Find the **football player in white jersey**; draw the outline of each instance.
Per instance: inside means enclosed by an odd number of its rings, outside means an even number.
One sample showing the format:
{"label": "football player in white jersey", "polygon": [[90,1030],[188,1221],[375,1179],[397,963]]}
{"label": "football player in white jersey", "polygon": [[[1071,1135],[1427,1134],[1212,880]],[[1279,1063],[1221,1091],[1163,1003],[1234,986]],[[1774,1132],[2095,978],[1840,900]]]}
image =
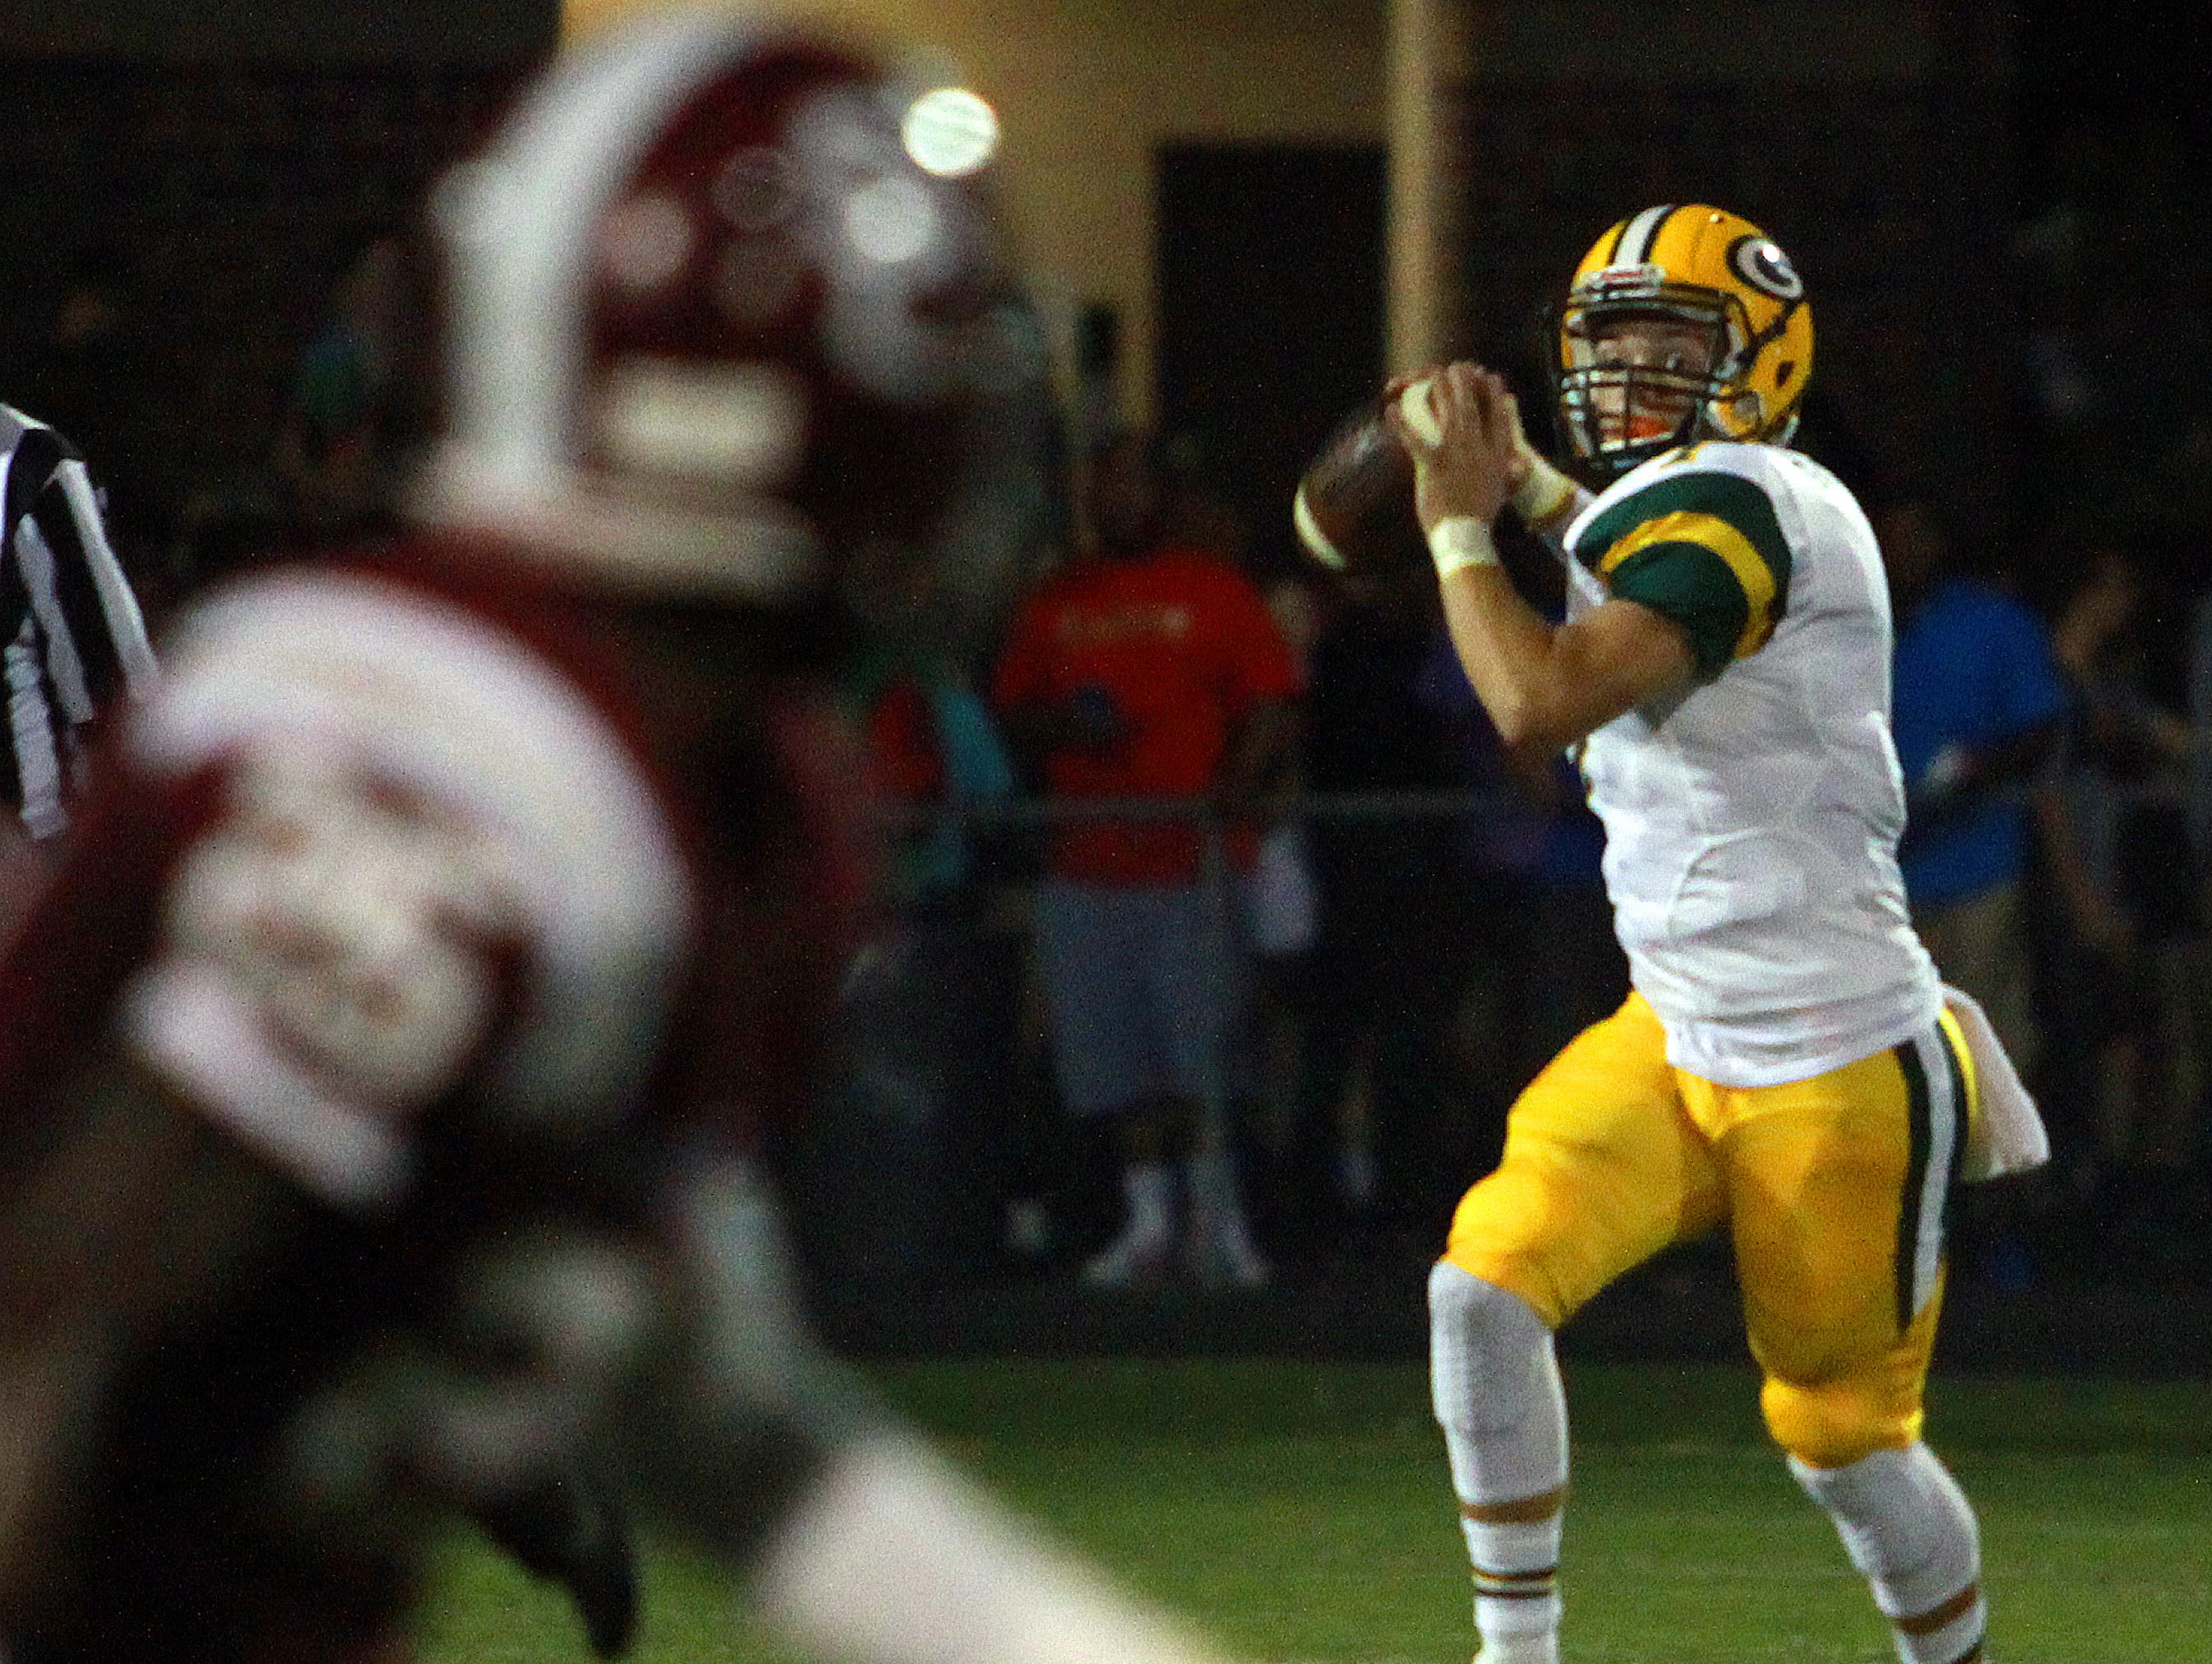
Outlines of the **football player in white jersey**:
{"label": "football player in white jersey", "polygon": [[[1923,1390],[1944,1281],[1944,1204],[1952,1184],[2041,1160],[2040,1123],[1978,1011],[1943,987],[1910,925],[1894,853],[1905,807],[1889,733],[1891,625],[1880,552],[1859,504],[1830,472],[1788,447],[1812,363],[1812,325],[1802,282],[1784,253],[1752,223],[1715,207],[1652,207],[1607,229],[1576,272],[1559,330],[1559,405],[1577,468],[1601,486],[1595,497],[1532,452],[1503,380],[1474,363],[1452,364],[1394,401],[1455,644],[1471,682],[1509,744],[1577,747],[1608,840],[1604,870],[1635,989],[1622,1009],[1575,1039],[1513,1106],[1502,1164],[1463,1198],[1431,1283],[1432,1382],[1474,1567],[1482,1664],[1556,1664],[1561,1606],[1554,1587],[1568,1468],[1566,1424],[1552,1333],[1607,1283],[1668,1245],[1723,1225],[1731,1232],[1766,1423],[1802,1487],[1831,1515],[1908,1664],[1970,1664],[1984,1656],[1977,1521],[1958,1484],[1921,1440]],[[1490,528],[1509,504],[1566,560],[1569,616],[1554,626],[1522,600],[1496,559]]]}

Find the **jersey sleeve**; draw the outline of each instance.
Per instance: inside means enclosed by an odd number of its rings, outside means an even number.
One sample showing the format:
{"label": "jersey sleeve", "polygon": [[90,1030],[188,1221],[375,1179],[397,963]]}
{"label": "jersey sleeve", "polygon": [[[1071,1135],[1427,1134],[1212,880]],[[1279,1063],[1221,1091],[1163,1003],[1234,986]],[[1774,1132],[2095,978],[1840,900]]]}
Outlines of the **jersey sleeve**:
{"label": "jersey sleeve", "polygon": [[84,669],[88,690],[94,706],[101,706],[118,692],[142,700],[151,692],[155,667],[142,609],[107,535],[97,494],[85,461],[71,454],[58,462],[51,482],[32,506],[31,524],[54,558],[53,606]]}
{"label": "jersey sleeve", "polygon": [[66,722],[82,724],[119,692],[142,700],[151,691],[155,666],[143,613],[106,531],[97,493],[84,461],[64,437],[46,427],[33,426],[23,434],[8,467],[5,509],[9,550],[43,649],[43,674],[54,685]]}
{"label": "jersey sleeve", "polygon": [[1,631],[8,653],[6,704],[16,808],[33,837],[51,838],[65,826],[74,738],[120,694],[143,700],[153,689],[154,661],[141,611],[105,531],[95,491],[82,459],[53,430],[34,425],[24,430],[5,466],[6,578]]}
{"label": "jersey sleeve", "polygon": [[1769,495],[1757,483],[1737,474],[1713,470],[1669,473],[1607,508],[1577,536],[1574,552],[1599,574],[1612,597],[1636,601],[1674,621],[1687,632],[1701,675],[1711,678],[1733,661],[1755,652],[1771,637],[1786,606],[1793,558]]}

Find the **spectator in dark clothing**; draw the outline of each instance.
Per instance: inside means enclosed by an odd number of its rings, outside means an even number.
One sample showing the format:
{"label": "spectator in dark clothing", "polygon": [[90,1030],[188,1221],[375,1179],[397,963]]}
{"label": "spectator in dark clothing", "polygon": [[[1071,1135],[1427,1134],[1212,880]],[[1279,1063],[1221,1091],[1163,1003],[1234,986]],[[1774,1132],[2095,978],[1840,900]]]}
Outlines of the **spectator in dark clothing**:
{"label": "spectator in dark clothing", "polygon": [[1604,829],[1587,804],[1579,772],[1565,754],[1540,756],[1505,747],[1477,698],[1448,638],[1439,631],[1421,676],[1420,697],[1447,722],[1464,783],[1486,795],[1487,806],[1460,823],[1460,860],[1467,870],[1471,938],[1483,945],[1470,961],[1486,1021],[1479,1031],[1463,1019],[1466,1057],[1460,1072],[1469,1080],[1485,1143],[1474,1171],[1486,1171],[1498,1158],[1505,1110],[1542,1065],[1578,1033],[1616,1009],[1629,990],[1626,960],[1619,945],[1602,876]]}
{"label": "spectator in dark clothing", "polygon": [[802,1237],[826,1286],[931,1284],[986,1268],[1014,1186],[1009,1076],[1019,974],[1018,940],[989,917],[983,862],[994,845],[961,811],[1006,799],[1015,787],[1012,766],[990,710],[956,663],[918,641],[878,641],[855,658],[842,690],[855,726],[866,739],[877,791],[896,819],[884,840],[878,899],[866,937],[843,977],[836,1089],[801,1141],[793,1173],[810,1206],[800,1216]]}
{"label": "spectator in dark clothing", "polygon": [[[1462,1120],[1448,1089],[1445,1044],[1463,961],[1462,887],[1455,877],[1452,829],[1441,815],[1364,815],[1319,818],[1310,829],[1322,911],[1304,984],[1305,1088],[1278,1190],[1279,1232],[1291,1254],[1310,1253],[1351,1219],[1399,1227],[1424,1242],[1434,1238],[1452,1199],[1438,1184],[1454,1187],[1465,1166],[1450,1140]],[[1439,789],[1458,783],[1445,721],[1419,693],[1424,667],[1438,628],[1431,576],[1421,570],[1343,581],[1314,651],[1304,752],[1308,789],[1320,794]]]}
{"label": "spectator in dark clothing", "polygon": [[[2069,698],[2043,619],[2004,588],[1957,569],[1953,547],[1933,503],[1910,493],[1881,509],[1874,519],[1891,593],[1893,634],[1892,732],[1905,789],[1907,820],[1898,853],[1914,926],[1945,982],[1977,1000],[2021,1071],[2039,1081],[2039,1094],[2060,1102],[2054,1117],[2064,1122],[2063,1094],[2043,1087],[2023,887],[2027,880],[2030,817],[2054,826],[2042,778],[2069,712]],[[1971,1193],[1957,1210],[1961,1248],[2002,1283],[2032,1275],[2032,1257],[2014,1222],[1987,1195]]]}
{"label": "spectator in dark clothing", "polygon": [[388,236],[368,244],[337,289],[330,314],[298,358],[280,415],[274,457],[296,542],[331,545],[386,531],[398,521],[397,476],[410,445],[417,413],[410,409],[403,360],[406,353],[407,277],[404,246]]}
{"label": "spectator in dark clothing", "polygon": [[88,244],[69,261],[63,288],[45,328],[0,397],[71,437],[101,485],[103,515],[109,538],[134,580],[144,587],[169,535],[173,504],[181,494],[174,443],[157,430],[156,422],[176,405],[176,390],[146,315],[143,277],[133,253],[119,241]]}
{"label": "spectator in dark clothing", "polygon": [[2057,1108],[2061,1159],[2102,1245],[2169,1260],[2201,1253],[2207,1070],[2212,1066],[2212,948],[2202,905],[2202,862],[2188,836],[2186,781],[2198,755],[2197,731],[2181,713],[2187,695],[2157,677],[2151,653],[2158,622],[2135,558],[2118,546],[2093,548],[2053,632],[2056,654],[2075,694],[2073,715],[2038,801],[2042,875],[2053,905],[2036,909],[2044,956],[2039,1011],[2052,1034],[2045,1067],[2045,1094]]}

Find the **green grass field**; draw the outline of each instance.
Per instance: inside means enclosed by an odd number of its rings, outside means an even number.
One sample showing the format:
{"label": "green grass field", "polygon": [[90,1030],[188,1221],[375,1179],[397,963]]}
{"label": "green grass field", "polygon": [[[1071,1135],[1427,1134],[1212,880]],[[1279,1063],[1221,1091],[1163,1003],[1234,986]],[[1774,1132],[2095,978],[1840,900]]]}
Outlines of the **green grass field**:
{"label": "green grass field", "polygon": [[[1466,1576],[1443,1460],[1419,1366],[1231,1361],[1146,1362],[932,1362],[881,1372],[884,1389],[959,1459],[1131,1583],[1192,1617],[1235,1651],[1259,1660],[1463,1662],[1473,1648]],[[1577,1457],[1563,1577],[1571,1664],[1881,1664],[1893,1655],[1828,1525],[1798,1493],[1759,1429],[1749,1372],[1714,1366],[1580,1367],[1567,1371]],[[2212,1655],[2212,1388],[2191,1383],[1951,1379],[1932,1389],[1930,1438],[1959,1473],[1982,1515],[1994,1664],[2201,1664]],[[428,1659],[440,1664],[585,1657],[561,1603],[470,1544],[449,1551]],[[776,1661],[710,1572],[678,1555],[653,1557],[639,1663]]]}

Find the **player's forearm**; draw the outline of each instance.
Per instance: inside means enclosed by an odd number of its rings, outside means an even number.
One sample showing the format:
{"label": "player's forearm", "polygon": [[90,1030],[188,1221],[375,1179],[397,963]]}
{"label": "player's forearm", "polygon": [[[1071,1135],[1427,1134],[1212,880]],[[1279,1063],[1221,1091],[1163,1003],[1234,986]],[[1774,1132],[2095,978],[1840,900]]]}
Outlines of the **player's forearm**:
{"label": "player's forearm", "polygon": [[693,1308],[685,1332],[623,1419],[632,1473],[669,1521],[743,1578],[762,1617],[815,1655],[866,1664],[1206,1664],[1212,1654],[980,1491],[872,1400],[860,1381],[824,1353],[799,1320],[788,1285],[781,1229],[767,1186],[741,1161],[702,1158],[683,1170],[670,1217],[672,1246]]}
{"label": "player's forearm", "polygon": [[106,1326],[117,1334],[205,1295],[252,1246],[285,1203],[278,1184],[246,1151],[211,1132],[197,1111],[118,1049],[25,1115],[0,1153],[9,1182],[0,1211],[0,1264],[9,1271],[8,1297],[0,1306],[0,1350],[43,1346],[57,1327]]}
{"label": "player's forearm", "polygon": [[635,1389],[617,1429],[630,1477],[672,1526],[732,1564],[749,1564],[845,1448],[868,1436],[884,1417],[860,1380],[827,1355],[800,1320],[780,1211],[767,1182],[748,1161],[719,1150],[701,1149],[675,1162],[666,1176],[669,1277],[682,1290],[682,1320],[668,1346]]}
{"label": "player's forearm", "polygon": [[66,1582],[94,1468],[108,1456],[99,1439],[121,1374],[143,1358],[137,1343],[230,1285],[239,1264],[262,1244],[287,1204],[276,1179],[136,1070],[119,1049],[53,1100],[21,1105],[0,1151],[6,1199],[0,1203],[0,1262],[8,1281],[0,1305],[0,1627],[25,1624]]}
{"label": "player's forearm", "polygon": [[1459,661],[1502,741],[1510,747],[1553,749],[1582,737],[1572,727],[1556,647],[1556,630],[1519,595],[1501,565],[1466,566],[1439,576],[1447,627]]}
{"label": "player's forearm", "polygon": [[1162,1613],[1128,1594],[983,1493],[912,1438],[889,1432],[847,1450],[769,1544],[757,1569],[751,1589],[763,1618],[814,1655],[874,1664],[1204,1664],[1219,1655]]}

